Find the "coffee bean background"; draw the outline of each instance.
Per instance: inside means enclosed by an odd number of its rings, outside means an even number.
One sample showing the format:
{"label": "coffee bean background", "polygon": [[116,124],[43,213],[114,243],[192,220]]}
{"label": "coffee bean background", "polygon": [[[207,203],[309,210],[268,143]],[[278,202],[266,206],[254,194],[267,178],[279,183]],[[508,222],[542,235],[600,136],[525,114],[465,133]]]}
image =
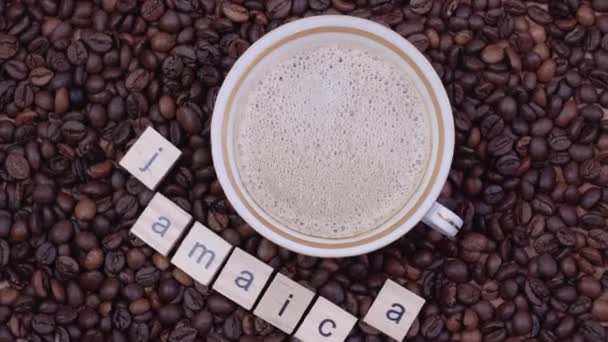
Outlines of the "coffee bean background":
{"label": "coffee bean background", "polygon": [[[408,341],[560,341],[589,342],[608,340],[608,250],[608,0],[585,0],[153,0],[0,0],[0,341],[260,341],[277,342],[291,339],[215,292],[198,284],[127,232],[153,194],[116,164],[139,134],[150,124],[183,151],[183,157],[158,190],[215,232],[356,315],[363,318],[387,276],[428,300],[408,335]],[[326,13],[359,16],[387,25],[409,40],[428,57],[447,89],[453,108],[456,131],[455,160],[439,200],[462,216],[466,225],[455,240],[449,240],[421,225],[390,246],[368,255],[343,259],[320,259],[294,254],[262,238],[237,216],[224,196],[213,169],[209,145],[209,125],[215,98],[224,77],[235,61],[255,40],[282,24],[302,17]],[[377,331],[359,321],[347,342],[373,342],[387,340]]]}

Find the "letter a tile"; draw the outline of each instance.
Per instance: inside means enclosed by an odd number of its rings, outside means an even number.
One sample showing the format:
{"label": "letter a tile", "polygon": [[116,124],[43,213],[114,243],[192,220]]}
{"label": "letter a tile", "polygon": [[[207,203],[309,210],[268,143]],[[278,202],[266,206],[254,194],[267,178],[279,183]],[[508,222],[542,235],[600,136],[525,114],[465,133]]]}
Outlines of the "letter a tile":
{"label": "letter a tile", "polygon": [[220,268],[232,249],[232,245],[227,242],[200,223],[196,222],[178,248],[171,261],[175,265],[201,284],[208,286]]}
{"label": "letter a tile", "polygon": [[274,269],[239,248],[235,248],[213,286],[214,289],[225,296],[246,309],[250,310],[253,306],[270,277]]}
{"label": "letter a tile", "polygon": [[169,171],[181,154],[180,150],[172,144],[160,134],[151,127],[148,127],[141,135],[121,160],[119,164],[128,171],[149,189],[154,190],[160,182]]}
{"label": "letter a tile", "polygon": [[317,300],[294,336],[304,342],[343,342],[348,336],[356,322],[357,318],[321,296]]}
{"label": "letter a tile", "polygon": [[410,328],[425,302],[425,300],[391,280],[387,279],[364,319],[364,322],[372,326],[398,341],[402,341]]}
{"label": "letter a tile", "polygon": [[162,255],[166,256],[171,250],[176,241],[178,240],[191,221],[191,216],[181,208],[161,194],[157,192],[144,210],[131,229],[131,232],[145,242]]}
{"label": "letter a tile", "polygon": [[314,297],[314,293],[303,286],[283,275],[284,274],[277,273],[256,307],[254,314],[275,326],[287,334],[291,334],[293,330],[304,314]]}

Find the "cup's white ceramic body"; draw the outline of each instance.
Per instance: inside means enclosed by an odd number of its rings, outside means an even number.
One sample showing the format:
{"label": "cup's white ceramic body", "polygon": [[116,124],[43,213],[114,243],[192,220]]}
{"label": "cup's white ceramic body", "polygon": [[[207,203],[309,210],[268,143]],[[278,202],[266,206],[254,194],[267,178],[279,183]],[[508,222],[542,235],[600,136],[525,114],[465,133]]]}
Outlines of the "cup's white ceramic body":
{"label": "cup's white ceramic body", "polygon": [[[454,128],[451,109],[446,92],[432,66],[416,48],[401,36],[387,28],[371,21],[347,16],[326,15],[298,20],[282,26],[268,33],[249,48],[236,62],[227,76],[218,94],[213,114],[211,133],[213,162],[218,178],[229,201],[242,218],[261,234],[275,243],[291,250],[304,254],[322,257],[342,257],[363,254],[380,248],[394,241],[406,233],[421,221],[453,238],[462,224],[462,220],[452,212],[436,202],[449,171],[454,148]],[[426,174],[412,199],[392,218],[372,230],[356,236],[340,239],[319,237],[303,234],[283,225],[260,208],[243,187],[236,170],[235,146],[235,122],[247,99],[248,92],[269,67],[298,50],[319,42],[339,45],[362,44],[371,49],[386,49],[387,56],[410,74],[420,88],[432,120],[433,147]]]}

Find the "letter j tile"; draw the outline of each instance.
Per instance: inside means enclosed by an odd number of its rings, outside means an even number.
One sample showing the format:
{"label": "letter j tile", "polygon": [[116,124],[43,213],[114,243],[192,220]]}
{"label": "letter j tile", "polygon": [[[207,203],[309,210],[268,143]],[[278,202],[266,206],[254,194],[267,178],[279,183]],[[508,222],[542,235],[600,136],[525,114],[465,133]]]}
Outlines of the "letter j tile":
{"label": "letter j tile", "polygon": [[201,284],[208,286],[225,261],[233,246],[197,221],[180,245],[172,259],[172,263]]}
{"label": "letter j tile", "polygon": [[170,170],[181,154],[180,150],[151,127],[148,127],[140,136],[121,160],[119,164],[128,171],[149,189],[154,190],[160,182]]}
{"label": "letter j tile", "polygon": [[131,229],[131,232],[145,242],[162,255],[166,256],[171,250],[184,231],[189,225],[191,221],[191,216],[177,205],[168,199],[160,193],[156,193],[148,205],[144,210]]}
{"label": "letter j tile", "polygon": [[252,308],[265,286],[273,272],[273,268],[237,247],[235,248],[214,284],[212,288],[249,311]]}

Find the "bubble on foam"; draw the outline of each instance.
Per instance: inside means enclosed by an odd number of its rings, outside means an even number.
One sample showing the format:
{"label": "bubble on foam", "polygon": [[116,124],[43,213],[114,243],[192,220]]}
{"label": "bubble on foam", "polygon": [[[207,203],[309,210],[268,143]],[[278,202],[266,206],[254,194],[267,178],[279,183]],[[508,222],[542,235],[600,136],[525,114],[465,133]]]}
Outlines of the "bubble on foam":
{"label": "bubble on foam", "polygon": [[346,237],[364,232],[382,223],[395,214],[413,194],[426,166],[423,159],[430,154],[430,123],[420,94],[406,74],[391,63],[370,51],[332,47],[319,47],[301,53],[284,61],[260,80],[250,95],[237,132],[238,164],[244,186],[264,211],[288,227],[307,234],[328,237]]}

